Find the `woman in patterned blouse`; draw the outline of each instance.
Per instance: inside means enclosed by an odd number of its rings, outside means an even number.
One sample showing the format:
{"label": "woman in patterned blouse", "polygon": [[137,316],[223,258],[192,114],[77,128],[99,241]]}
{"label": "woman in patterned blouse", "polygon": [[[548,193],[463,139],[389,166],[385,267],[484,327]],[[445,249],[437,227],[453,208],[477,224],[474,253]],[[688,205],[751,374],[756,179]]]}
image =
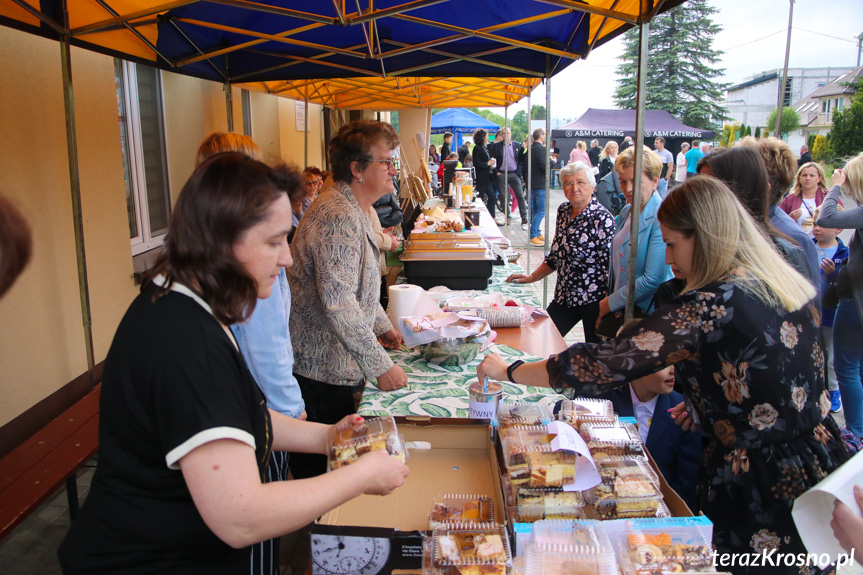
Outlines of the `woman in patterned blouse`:
{"label": "woman in patterned blouse", "polygon": [[[380,390],[389,391],[406,386],[407,376],[401,367],[394,365],[384,348],[399,349],[403,341],[400,333],[393,327],[379,303],[381,280],[378,243],[373,234],[368,212],[376,200],[394,191],[393,177],[397,174],[394,152],[399,144],[398,134],[391,125],[373,120],[359,120],[343,126],[331,141],[328,150],[334,185],[319,195],[305,213],[291,245],[294,262],[289,278],[292,297],[290,331],[295,353],[294,373],[301,388],[309,421],[321,422],[337,421],[355,410],[353,392],[363,387],[365,381],[375,379]],[[291,457],[291,470],[295,478],[312,477],[326,472],[326,458],[313,454],[296,454]]]}
{"label": "woman in patterned blouse", "polygon": [[614,224],[613,216],[598,201],[593,194],[595,186],[595,179],[591,169],[581,161],[569,164],[560,171],[560,177],[565,195],[569,201],[562,203],[558,210],[555,236],[545,261],[531,275],[515,274],[508,277],[507,281],[518,283],[530,283],[540,280],[557,270],[558,274],[554,297],[547,310],[560,333],[564,336],[581,320],[587,342],[599,342],[595,332],[600,300],[605,297],[609,260],[609,244],[613,236]]}
{"label": "woman in patterned blouse", "polygon": [[[829,413],[830,401],[825,385],[824,354],[820,344],[818,314],[812,303],[816,291],[810,282],[783,260],[730,190],[721,181],[695,176],[671,192],[658,212],[668,262],[686,274],[687,291],[614,339],[598,344],[578,344],[547,360],[510,368],[512,380],[529,385],[549,384],[562,393],[593,396],[674,364],[687,401],[674,409],[673,416],[678,421],[690,420],[706,439],[696,507],[714,522],[714,542],[719,553],[806,553],[790,515],[794,500],[849,458],[837,426]],[[479,377],[507,380],[507,364],[497,355],[489,355],[477,369]],[[799,573],[808,569],[797,566],[753,569],[756,573]]]}

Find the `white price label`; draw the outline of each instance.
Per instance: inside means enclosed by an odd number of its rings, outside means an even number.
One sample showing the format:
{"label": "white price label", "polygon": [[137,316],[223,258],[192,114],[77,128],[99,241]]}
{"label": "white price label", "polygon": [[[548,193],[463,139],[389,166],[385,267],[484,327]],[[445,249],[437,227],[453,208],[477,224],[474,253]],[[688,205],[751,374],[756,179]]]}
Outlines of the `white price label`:
{"label": "white price label", "polygon": [[496,417],[496,408],[497,402],[488,402],[470,401],[469,406],[469,417],[477,419],[487,419],[494,420]]}
{"label": "white price label", "polygon": [[589,450],[583,438],[569,425],[560,421],[556,421],[547,425],[548,432],[557,436],[550,442],[553,450],[569,450],[577,453],[577,461],[575,483],[563,487],[564,491],[582,491],[593,487],[599,484],[601,480]]}

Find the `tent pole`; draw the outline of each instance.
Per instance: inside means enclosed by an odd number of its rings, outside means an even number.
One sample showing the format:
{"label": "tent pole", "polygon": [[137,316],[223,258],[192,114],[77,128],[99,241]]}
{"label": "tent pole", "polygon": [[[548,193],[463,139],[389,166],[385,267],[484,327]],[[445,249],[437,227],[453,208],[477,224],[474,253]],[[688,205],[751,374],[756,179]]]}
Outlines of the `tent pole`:
{"label": "tent pole", "polygon": [[[545,181],[546,181],[544,214],[545,212],[544,237],[545,239],[543,249],[544,254],[548,253],[550,226],[550,198],[552,186],[551,171],[551,159],[550,155],[551,145],[551,75],[550,56],[546,56],[548,65],[546,77],[546,144]],[[548,304],[548,277],[543,278],[543,308],[547,308]]]}
{"label": "tent pole", "polygon": [[309,119],[308,110],[309,106],[308,97],[308,87],[306,87],[304,96],[304,167],[307,167],[309,164],[308,152],[309,128]]}
{"label": "tent pole", "polygon": [[232,97],[232,90],[230,82],[226,80],[224,87],[226,98],[227,120],[227,128],[228,132],[234,132],[233,104]]}
{"label": "tent pole", "polygon": [[508,229],[509,221],[509,191],[507,163],[507,148],[508,144],[506,136],[506,131],[509,127],[508,112],[508,105],[505,108],[505,118],[502,143],[501,147],[502,157],[502,161],[504,165],[504,190],[499,190],[499,192],[504,194],[504,200],[503,204],[504,208],[504,225],[505,233]]}
{"label": "tent pole", "polygon": [[[530,147],[525,151],[527,159],[527,169],[526,180],[527,190],[524,191],[524,196],[528,201],[528,221],[532,220],[532,205],[531,196],[532,192],[531,187],[531,164]],[[533,89],[528,93],[527,100],[527,120],[528,136],[527,141],[532,145],[531,129],[532,111],[532,103],[531,99]],[[527,273],[531,274],[531,245],[528,238],[527,247]]]}
{"label": "tent pole", "polygon": [[634,157],[633,198],[631,213],[630,244],[629,253],[626,302],[625,311],[625,321],[632,320],[635,304],[635,291],[638,245],[639,222],[641,207],[641,188],[643,164],[644,126],[648,48],[649,22],[639,23],[639,47],[638,76]]}
{"label": "tent pole", "polygon": [[[79,289],[87,366],[88,381],[91,389],[95,386],[95,366],[91,311],[83,223],[79,167],[77,148],[76,124],[75,120],[70,47],[68,35],[64,35],[60,41],[64,104],[72,211],[77,264]],[[68,31],[68,8],[66,2],[63,2],[64,19],[66,23],[65,27]]]}

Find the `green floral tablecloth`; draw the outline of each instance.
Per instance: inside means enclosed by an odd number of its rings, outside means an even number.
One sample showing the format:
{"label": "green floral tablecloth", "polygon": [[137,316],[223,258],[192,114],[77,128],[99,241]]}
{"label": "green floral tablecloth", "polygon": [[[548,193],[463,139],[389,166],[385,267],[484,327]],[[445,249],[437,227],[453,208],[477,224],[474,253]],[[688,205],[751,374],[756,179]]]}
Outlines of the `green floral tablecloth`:
{"label": "green floral tablecloth", "polygon": [[[397,415],[426,415],[436,417],[469,417],[469,385],[476,381],[476,367],[485,354],[495,351],[509,362],[519,359],[527,362],[541,359],[504,345],[493,345],[490,350],[480,353],[476,359],[468,365],[443,367],[427,363],[417,351],[406,348],[400,351],[389,351],[394,362],[405,370],[409,385],[396,391],[384,392],[378,389],[374,382],[367,382],[358,411],[362,416]],[[548,388],[516,385],[502,381],[503,391],[502,401],[514,401],[552,404],[563,397]]]}
{"label": "green floral tablecloth", "polygon": [[536,308],[541,308],[542,304],[534,288],[529,284],[520,284],[506,283],[506,278],[510,275],[516,273],[525,273],[524,269],[518,264],[508,264],[500,266],[493,266],[493,271],[489,287],[486,291],[489,293],[499,293],[513,298],[526,305]]}

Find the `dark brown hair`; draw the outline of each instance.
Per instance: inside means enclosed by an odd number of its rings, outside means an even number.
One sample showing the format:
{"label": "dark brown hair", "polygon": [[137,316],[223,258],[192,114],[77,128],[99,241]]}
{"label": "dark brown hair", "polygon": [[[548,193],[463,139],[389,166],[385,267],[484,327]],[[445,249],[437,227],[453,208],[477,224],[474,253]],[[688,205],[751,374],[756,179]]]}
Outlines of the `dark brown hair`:
{"label": "dark brown hair", "polygon": [[701,173],[704,167],[708,166],[714,177],[725,183],[749,212],[762,227],[769,223],[769,183],[767,170],[762,159],[756,150],[750,148],[737,146],[729,148],[720,148],[706,155],[700,159],[697,165],[697,172]]}
{"label": "dark brown hair", "polygon": [[383,141],[391,151],[399,145],[399,135],[390,124],[373,120],[366,119],[352,122],[343,126],[331,140],[328,151],[330,165],[332,169],[332,174],[335,181],[349,184],[352,179],[350,164],[355,161],[359,162],[362,170],[372,161],[371,147],[379,141]]}
{"label": "dark brown hair", "polygon": [[5,294],[26,266],[31,256],[32,248],[32,239],[30,229],[22,213],[10,200],[0,196],[0,298]]}
{"label": "dark brown hair", "polygon": [[164,286],[155,288],[154,300],[166,294],[172,282],[182,283],[209,304],[216,319],[227,325],[243,321],[251,315],[257,300],[257,284],[234,255],[233,248],[247,230],[266,219],[270,207],[285,191],[281,189],[279,177],[268,166],[241,153],[231,152],[213,156],[200,165],[185,184],[176,203],[161,254],[142,284],[142,291],[147,289],[155,275],[162,274],[167,280]]}
{"label": "dark brown hair", "polygon": [[736,146],[729,148],[719,148],[702,157],[697,164],[697,173],[701,173],[704,167],[708,166],[714,177],[723,182],[752,216],[761,229],[772,237],[780,237],[796,245],[794,241],[774,227],[770,221],[769,209],[772,205],[768,172],[762,157],[756,148],[745,146]]}
{"label": "dark brown hair", "polygon": [[315,166],[306,166],[308,167],[304,168],[303,173],[311,174],[317,177],[322,177],[322,173],[323,174],[321,170]]}
{"label": "dark brown hair", "polygon": [[304,184],[307,178],[304,174],[308,174],[308,168],[302,172],[295,167],[283,162],[281,162],[272,167],[277,188],[287,193],[290,200],[292,201],[301,199],[305,197],[307,193]]}
{"label": "dark brown hair", "polygon": [[481,146],[486,144],[487,138],[487,131],[481,128],[476,130],[473,136],[473,140],[475,145]]}

